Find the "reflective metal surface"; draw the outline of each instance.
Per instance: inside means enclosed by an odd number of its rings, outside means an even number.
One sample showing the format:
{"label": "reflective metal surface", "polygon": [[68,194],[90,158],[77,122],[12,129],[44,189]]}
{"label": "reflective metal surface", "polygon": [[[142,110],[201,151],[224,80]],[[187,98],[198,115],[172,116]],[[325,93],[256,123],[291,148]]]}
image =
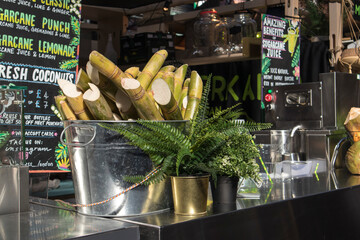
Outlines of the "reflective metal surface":
{"label": "reflective metal surface", "polygon": [[[345,169],[334,170],[336,185],[330,175],[331,171],[318,167],[316,172],[308,176],[275,181],[271,185],[268,181],[259,188],[249,186],[249,193],[247,198],[238,198],[235,204],[219,204],[215,206],[210,206],[205,216],[184,216],[176,214],[172,211],[156,214],[118,219],[115,220],[133,223],[139,225],[141,240],[170,239],[175,240],[185,239],[189,240],[202,239],[212,240],[223,239],[254,239],[258,240],[279,239],[357,239],[359,231],[357,229],[358,203],[360,199],[360,176],[352,175]],[[324,163],[326,161],[318,161]]]}
{"label": "reflective metal surface", "polygon": [[15,213],[21,212],[28,211],[29,207],[29,169],[28,167],[16,165],[17,166],[0,166],[0,215],[4,214]]}
{"label": "reflective metal surface", "polygon": [[[69,151],[73,177],[76,201],[79,204],[89,204],[103,201],[118,194],[134,184],[122,180],[124,176],[141,175],[145,175],[153,169],[152,163],[148,156],[138,149],[127,144],[124,138],[120,134],[102,127],[98,123],[107,123],[112,124],[117,127],[121,127],[121,124],[138,124],[135,122],[127,121],[123,122],[87,121],[64,121],[64,130]],[[152,213],[169,209],[172,204],[170,179],[157,184],[153,184],[149,186],[142,185],[135,188],[106,203],[89,207],[80,207],[78,212],[86,214],[101,216],[127,216]]]}
{"label": "reflective metal surface", "polygon": [[86,216],[61,208],[61,205],[53,201],[41,200],[44,202],[52,202],[53,206],[57,205],[57,207],[49,207],[44,205],[34,204],[30,204],[30,209],[28,212],[0,215],[0,239],[9,240],[45,240],[76,239],[89,239],[93,240],[97,239],[102,240],[118,239],[137,240],[139,239],[139,231],[137,226],[130,224],[102,218],[92,217]]}

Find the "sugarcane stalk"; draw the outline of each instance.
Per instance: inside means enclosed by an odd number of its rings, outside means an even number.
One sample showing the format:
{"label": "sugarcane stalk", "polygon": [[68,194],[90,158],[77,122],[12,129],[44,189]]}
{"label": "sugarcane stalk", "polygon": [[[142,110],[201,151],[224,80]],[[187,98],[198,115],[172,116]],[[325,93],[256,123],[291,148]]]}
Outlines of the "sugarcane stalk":
{"label": "sugarcane stalk", "polygon": [[95,50],[90,53],[89,58],[90,61],[92,66],[96,68],[101,73],[104,75],[114,83],[116,87],[121,89],[122,88],[121,81],[122,78],[126,78],[126,74],[111,61],[104,56]]}
{"label": "sugarcane stalk", "polygon": [[139,72],[139,67],[132,67],[128,68],[125,72],[126,76],[129,78],[134,78],[134,79],[138,76]]}
{"label": "sugarcane stalk", "polygon": [[65,119],[68,120],[77,120],[77,119],[74,113],[67,102],[65,101],[60,101],[61,110],[63,111]]}
{"label": "sugarcane stalk", "polygon": [[[173,72],[175,70],[175,66],[171,65],[167,65],[161,68],[160,69],[153,79],[153,80],[158,78],[162,78],[163,74],[166,72]],[[151,90],[151,87],[148,87],[148,89],[150,88]]]}
{"label": "sugarcane stalk", "polygon": [[188,96],[186,96],[182,99],[181,104],[181,113],[183,118],[185,117],[185,113],[188,102]]}
{"label": "sugarcane stalk", "polygon": [[66,121],[66,118],[64,112],[62,110],[60,102],[62,101],[66,101],[66,96],[62,95],[56,95],[58,96],[54,96],[54,99],[56,107],[58,110],[63,120],[64,118]]}
{"label": "sugarcane stalk", "polygon": [[63,120],[77,120],[75,115],[70,107],[66,101],[66,96],[60,95],[54,97],[55,103],[56,106],[61,115]]}
{"label": "sugarcane stalk", "polygon": [[174,80],[174,92],[173,90],[174,97],[177,102],[179,102],[181,94],[181,93],[183,86],[184,79],[185,79],[188,66],[189,65],[185,64],[181,66],[175,71]]}
{"label": "sugarcane stalk", "polygon": [[167,120],[181,120],[183,119],[181,113],[181,112],[168,84],[162,79],[155,79],[152,84],[152,88],[154,99],[161,109],[164,117]]}
{"label": "sugarcane stalk", "polygon": [[58,84],[60,88],[66,97],[68,103],[71,108],[75,114],[77,119],[82,120],[91,120],[92,116],[85,104],[83,99],[83,95],[81,91],[77,89],[76,85],[66,80],[62,79],[58,79]]}
{"label": "sugarcane stalk", "polygon": [[188,78],[184,81],[183,85],[179,101],[178,100],[179,106],[179,108],[182,109],[182,106],[183,100],[188,94],[188,87],[190,82],[190,78]]}
{"label": "sugarcane stalk", "polygon": [[99,89],[95,84],[89,83],[90,88],[84,93],[83,98],[85,103],[92,114],[96,120],[114,120],[113,114],[110,107],[107,102],[103,95],[101,93]]}
{"label": "sugarcane stalk", "polygon": [[110,99],[113,101],[115,101],[115,93],[116,95],[117,88],[114,83],[101,73],[94,67],[92,65],[90,61],[89,60],[86,66],[86,69],[90,78],[92,83],[93,83],[100,89],[101,93],[105,95]]}
{"label": "sugarcane stalk", "polygon": [[83,92],[84,92],[89,89],[89,87],[88,83],[92,81],[91,80],[88,75],[84,70],[80,68],[79,72],[78,73],[77,77],[75,81],[75,85]]}
{"label": "sugarcane stalk", "polygon": [[197,113],[202,94],[203,88],[203,83],[201,78],[197,72],[196,71],[192,71],[191,73],[189,86],[188,93],[188,101],[185,113],[184,119],[186,120],[190,120],[194,118]]}
{"label": "sugarcane stalk", "polygon": [[162,78],[168,85],[172,93],[173,93],[174,89],[174,72],[165,72]]}
{"label": "sugarcane stalk", "polygon": [[131,101],[129,97],[123,90],[119,89],[118,90],[115,96],[116,102],[116,106],[122,119],[126,120],[131,119],[138,119],[139,117],[137,111],[135,107]]}
{"label": "sugarcane stalk", "polygon": [[157,109],[155,105],[155,102],[144,89],[138,80],[129,78],[123,78],[122,81],[122,86],[125,91],[130,98],[138,113],[141,118],[149,120],[163,120],[163,119],[160,113]]}
{"label": "sugarcane stalk", "polygon": [[147,90],[152,80],[160,69],[168,55],[168,52],[165,50],[159,50],[152,56],[144,68],[139,75],[137,79],[140,83],[143,89]]}

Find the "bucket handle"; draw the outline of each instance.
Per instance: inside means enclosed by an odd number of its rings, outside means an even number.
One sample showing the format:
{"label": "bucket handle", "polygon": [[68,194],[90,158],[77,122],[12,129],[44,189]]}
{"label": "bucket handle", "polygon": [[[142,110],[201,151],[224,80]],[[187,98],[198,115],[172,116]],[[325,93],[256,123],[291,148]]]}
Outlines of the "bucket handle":
{"label": "bucket handle", "polygon": [[[96,127],[83,124],[71,124],[66,127],[65,127],[61,133],[60,138],[60,140],[63,145],[72,146],[82,147],[86,146],[92,142],[95,138],[96,134]],[[88,128],[92,129],[94,133],[91,139],[86,143],[66,143],[64,140],[64,134],[69,127],[77,127]]]}

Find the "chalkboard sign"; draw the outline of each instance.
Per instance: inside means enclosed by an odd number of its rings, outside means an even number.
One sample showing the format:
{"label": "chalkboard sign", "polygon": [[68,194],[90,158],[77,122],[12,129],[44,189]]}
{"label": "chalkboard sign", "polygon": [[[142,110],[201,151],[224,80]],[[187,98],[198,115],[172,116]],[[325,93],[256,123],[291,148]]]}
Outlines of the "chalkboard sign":
{"label": "chalkboard sign", "polygon": [[292,85],[300,82],[300,34],[299,32],[300,26],[298,21],[294,20],[290,20],[269,15],[264,14],[262,17],[262,87],[269,87],[283,85]]}
{"label": "chalkboard sign", "polygon": [[[28,87],[24,92],[25,148],[25,161],[31,172],[60,172],[69,171],[69,162],[65,147],[59,141],[59,137],[63,128],[63,124],[57,115],[53,96],[59,95],[59,88],[56,82],[59,78],[74,82],[77,70],[79,49],[80,23],[80,0],[0,0],[0,85],[11,85]],[[2,116],[3,121],[0,125],[8,125],[16,129],[17,125],[6,120],[6,116],[11,116],[11,112],[4,111],[8,114]],[[7,146],[10,151],[12,146]],[[9,141],[10,144],[17,141]]]}

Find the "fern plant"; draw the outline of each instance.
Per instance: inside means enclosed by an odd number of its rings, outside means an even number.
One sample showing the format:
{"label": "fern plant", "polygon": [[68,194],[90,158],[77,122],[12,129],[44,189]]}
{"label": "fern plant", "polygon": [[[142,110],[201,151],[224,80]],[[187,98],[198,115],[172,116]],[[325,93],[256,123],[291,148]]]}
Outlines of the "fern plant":
{"label": "fern plant", "polygon": [[[148,154],[154,165],[158,170],[146,183],[155,183],[163,180],[166,176],[175,175],[193,175],[209,173],[214,177],[219,171],[213,163],[216,157],[222,150],[230,136],[234,136],[241,130],[259,130],[270,126],[266,124],[242,123],[234,120],[241,114],[241,109],[235,109],[239,106],[237,105],[215,113],[212,117],[207,117],[208,105],[208,98],[210,90],[210,76],[205,84],[198,112],[194,119],[187,121],[160,121],[138,120],[136,124],[99,124],[103,127],[115,131],[119,133],[129,140],[129,144],[139,147],[142,151]],[[132,182],[139,182],[143,180],[145,176],[129,176],[125,179]]]}

